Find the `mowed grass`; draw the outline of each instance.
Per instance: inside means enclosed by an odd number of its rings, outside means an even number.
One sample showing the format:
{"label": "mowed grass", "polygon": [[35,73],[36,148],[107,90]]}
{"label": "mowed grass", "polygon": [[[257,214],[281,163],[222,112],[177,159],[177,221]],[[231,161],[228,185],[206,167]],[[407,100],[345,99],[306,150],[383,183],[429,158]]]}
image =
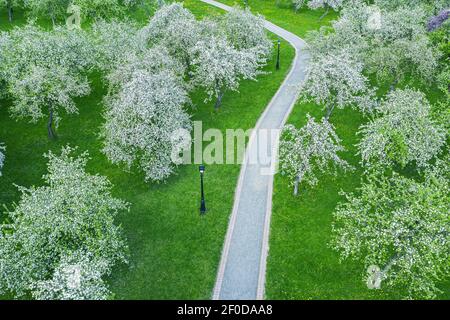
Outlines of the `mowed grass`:
{"label": "mowed grass", "polygon": [[[167,182],[159,184],[145,183],[143,174],[138,170],[125,171],[120,167],[111,164],[101,152],[102,142],[98,137],[99,128],[103,122],[102,113],[104,109],[102,99],[106,93],[99,74],[90,75],[92,93],[88,96],[77,100],[79,115],[62,115],[62,120],[57,132],[59,139],[51,142],[47,138],[45,119],[36,124],[11,119],[7,109],[12,101],[0,101],[0,140],[7,145],[6,162],[0,182],[0,203],[9,206],[18,201],[20,195],[13,183],[22,186],[42,185],[42,176],[46,171],[46,160],[42,155],[50,150],[57,152],[66,144],[79,147],[79,152],[88,151],[91,158],[86,169],[91,173],[105,175],[114,185],[114,195],[129,202],[132,210],[120,214],[116,222],[122,226],[129,245],[129,264],[118,266],[109,280],[111,288],[117,299],[207,299],[211,296],[240,167],[239,165],[210,165],[206,167],[205,183],[208,212],[203,218],[199,214],[200,192],[200,179],[197,165],[182,166]],[[200,91],[192,94],[193,108],[189,109],[193,120],[203,120],[203,129],[216,128],[224,131],[229,128],[252,128],[288,72],[295,52],[286,42],[281,53],[281,70],[275,72],[275,58],[264,68],[268,73],[259,77],[257,82],[243,81],[238,92],[227,92],[224,97],[222,109],[218,112],[213,112],[213,102],[204,103],[205,95]],[[183,3],[200,18],[206,15],[221,14],[219,10],[195,0],[190,0]],[[11,25],[6,21],[6,15],[2,11],[0,26],[2,30],[10,29]],[[25,23],[26,19],[21,12],[17,12],[13,25]],[[49,21],[43,20],[39,23],[50,27]],[[145,20],[140,12],[138,20]]]}
{"label": "mowed grass", "polygon": [[[406,295],[406,291],[398,288],[389,290],[369,290],[365,282],[366,271],[362,263],[350,260],[340,261],[338,253],[330,247],[332,232],[331,227],[333,219],[332,214],[337,204],[345,200],[339,193],[340,191],[353,192],[360,186],[362,173],[355,145],[359,140],[357,134],[359,125],[366,121],[359,112],[351,109],[335,110],[330,120],[334,125],[338,134],[347,150],[342,156],[356,169],[351,172],[340,172],[337,177],[325,174],[318,175],[319,181],[318,185],[313,187],[303,184],[297,197],[293,197],[293,190],[288,179],[280,175],[275,176],[273,203],[273,212],[270,239],[270,252],[268,260],[266,294],[268,299],[403,299]],[[298,127],[304,126],[307,113],[320,120],[324,113],[318,105],[298,103],[288,121]],[[438,286],[444,293],[437,298],[450,299],[450,281],[445,281]],[[438,95],[432,92],[430,99]]]}
{"label": "mowed grass", "polygon": [[[304,8],[296,12],[289,6],[291,0],[282,0],[280,6],[276,5],[277,0],[248,0],[249,6],[252,12],[261,14],[273,23],[303,38],[309,30],[316,30],[325,25],[329,25],[329,22],[337,17],[337,13],[332,10],[330,10],[328,14],[321,19],[320,19],[326,10],[311,10]],[[218,0],[218,1],[231,6],[239,6],[244,7],[244,0]]]}
{"label": "mowed grass", "polygon": [[[361,263],[347,260],[340,263],[338,253],[330,247],[332,215],[337,203],[344,200],[338,193],[342,190],[348,192],[354,191],[360,184],[362,173],[356,146],[358,139],[357,132],[360,125],[366,121],[358,111],[349,108],[344,110],[335,110],[330,120],[334,125],[338,134],[347,150],[342,156],[356,169],[352,172],[340,173],[335,177],[326,174],[318,175],[319,183],[314,188],[301,184],[298,198],[293,196],[293,189],[288,179],[278,174],[274,179],[273,212],[270,235],[270,249],[267,269],[266,298],[271,299],[400,299],[405,297],[405,290],[386,290],[376,291],[368,289],[364,280],[366,271]],[[308,31],[327,24],[339,16],[331,11],[322,21],[318,20],[324,11],[301,10],[298,14],[290,8],[279,8],[275,5],[276,1],[248,0],[251,11],[261,13],[269,20],[303,38]],[[319,120],[325,114],[320,106],[298,102],[287,122],[301,128],[306,122],[307,113]],[[450,299],[450,284],[447,280],[439,286],[444,293],[437,298]],[[435,103],[441,96],[435,88],[426,92],[431,102]],[[230,0],[219,0],[230,5],[237,4],[242,5],[244,1]]]}

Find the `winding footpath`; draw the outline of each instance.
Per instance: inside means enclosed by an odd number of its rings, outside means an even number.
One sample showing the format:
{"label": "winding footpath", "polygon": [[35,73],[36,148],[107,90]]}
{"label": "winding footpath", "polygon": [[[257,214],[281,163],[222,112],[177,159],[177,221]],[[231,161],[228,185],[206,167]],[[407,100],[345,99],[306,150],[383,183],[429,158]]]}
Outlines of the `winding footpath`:
{"label": "winding footpath", "polygon": [[[247,147],[235,194],[233,210],[230,218],[212,298],[223,300],[246,300],[264,299],[265,276],[269,244],[269,235],[272,206],[272,196],[274,175],[267,172],[269,167],[274,166],[276,159],[278,140],[277,136],[274,144],[270,139],[264,139],[266,135],[276,132],[283,127],[298,97],[302,83],[306,79],[309,57],[306,51],[307,45],[304,41],[295,35],[267,21],[265,27],[269,31],[288,41],[297,50],[290,72],[258,121]],[[269,163],[254,163],[258,161],[249,161],[262,150],[271,159]],[[227,11],[231,10],[231,7],[213,0],[201,0],[201,1]]]}

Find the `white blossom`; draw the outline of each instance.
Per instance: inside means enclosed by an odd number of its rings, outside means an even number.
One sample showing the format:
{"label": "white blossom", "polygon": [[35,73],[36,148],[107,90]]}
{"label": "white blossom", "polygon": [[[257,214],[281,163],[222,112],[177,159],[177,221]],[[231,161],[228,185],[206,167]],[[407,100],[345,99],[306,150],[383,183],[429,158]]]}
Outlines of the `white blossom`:
{"label": "white blossom", "polygon": [[106,76],[106,79],[109,85],[109,94],[112,95],[119,92],[121,88],[133,79],[134,74],[138,69],[152,74],[157,73],[163,70],[168,70],[177,76],[182,77],[183,68],[182,65],[175,60],[171,58],[166,48],[167,47],[154,46],[152,48],[137,52],[131,51],[125,53],[123,57],[123,63],[119,65]]}
{"label": "white blossom", "polygon": [[108,22],[104,20],[98,20],[92,26],[91,37],[96,50],[95,59],[96,57],[96,67],[103,72],[107,74],[123,64],[128,54],[133,53],[137,53],[142,47],[138,37],[138,28],[134,23],[123,21],[117,21],[115,20]]}
{"label": "white blossom", "polygon": [[337,167],[346,170],[351,168],[345,160],[341,159],[338,153],[345,150],[341,143],[341,141],[335,132],[333,125],[328,122],[324,117],[320,123],[315,122],[314,118],[307,115],[307,123],[304,127],[297,129],[292,125],[285,126],[280,144],[279,155],[281,172],[289,177],[294,185],[294,194],[297,195],[299,183],[303,182],[313,185],[317,184],[318,180],[315,174],[319,172],[325,173],[334,169],[335,175]]}
{"label": "white blossom", "polygon": [[[85,173],[85,167],[89,157],[86,152],[76,159],[72,156],[74,148],[64,147],[60,156],[50,152],[46,155],[48,159],[48,173],[43,177],[45,184],[40,187],[18,187],[22,194],[20,200],[7,215],[5,223],[0,226],[0,292],[8,291],[14,293],[17,299],[37,289],[36,298],[44,298],[48,294],[42,285],[47,281],[58,279],[59,268],[66,263],[72,263],[71,253],[82,252],[87,257],[92,257],[104,266],[104,270],[98,270],[102,276],[108,274],[115,264],[126,261],[125,256],[126,245],[121,234],[121,228],[114,225],[114,219],[118,212],[128,208],[127,204],[111,195],[111,183],[104,177]],[[89,291],[79,290],[80,294]],[[61,294],[54,291],[55,296]],[[83,260],[78,261],[84,266]],[[78,296],[77,298],[90,298]]]}
{"label": "white blossom", "polygon": [[1,171],[4,165],[5,158],[5,154],[4,153],[6,149],[6,148],[1,142],[0,144],[0,176],[2,175],[2,171]]}
{"label": "white blossom", "polygon": [[111,273],[110,266],[107,260],[95,258],[93,254],[84,252],[80,250],[73,253],[63,254],[54,271],[51,279],[37,281],[32,290],[32,296],[38,300],[106,300],[112,296],[112,292],[108,289],[106,281],[102,277]]}
{"label": "white blossom", "polygon": [[363,64],[354,59],[349,53],[342,51],[337,53],[325,54],[317,56],[310,62],[309,69],[309,74],[302,90],[302,99],[305,101],[311,101],[317,104],[325,106],[327,110],[327,117],[329,117],[334,108],[337,107],[341,109],[347,106],[355,107],[365,112],[371,111],[375,105],[374,96],[374,89],[370,88],[368,79],[363,73]]}
{"label": "white blossom", "polygon": [[243,10],[235,7],[233,9],[227,12],[221,21],[222,28],[224,28],[227,38],[234,47],[239,50],[255,50],[263,57],[268,57],[272,50],[273,45],[271,41],[268,37],[265,28],[265,20],[263,16],[259,15],[253,15],[248,8]]}
{"label": "white blossom", "polygon": [[257,75],[261,74],[260,68],[264,65],[265,61],[262,61],[258,53],[254,50],[237,50],[229,43],[225,37],[212,36],[212,37],[199,41],[192,50],[194,68],[193,75],[193,83],[205,89],[208,96],[207,101],[214,97],[217,98],[215,109],[220,108],[223,96],[226,90],[238,91],[240,79],[247,79],[256,80]]}
{"label": "white blossom", "polygon": [[409,89],[403,90],[396,90],[390,93],[377,109],[377,117],[373,120],[361,127],[359,133],[362,137],[358,147],[364,164],[370,164],[377,163],[387,166],[391,166],[397,164],[404,166],[413,162],[420,167],[426,167],[431,159],[433,159],[441,150],[445,143],[446,136],[445,130],[433,121],[430,116],[431,107],[424,94],[420,92]]}

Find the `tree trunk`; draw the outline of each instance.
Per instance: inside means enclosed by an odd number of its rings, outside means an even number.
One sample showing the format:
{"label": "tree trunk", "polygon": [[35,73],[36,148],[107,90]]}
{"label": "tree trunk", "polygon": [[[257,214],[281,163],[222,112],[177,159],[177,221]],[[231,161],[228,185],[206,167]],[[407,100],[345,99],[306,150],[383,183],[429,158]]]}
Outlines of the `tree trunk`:
{"label": "tree trunk", "polygon": [[327,110],[326,117],[325,117],[327,121],[328,121],[333,111],[335,106],[333,105],[331,106],[327,106]]}
{"label": "tree trunk", "polygon": [[319,22],[320,20],[324,20],[323,19],[329,12],[329,8],[330,8],[327,4],[326,6],[326,10],[324,14],[319,18]]}
{"label": "tree trunk", "polygon": [[186,74],[189,80],[190,79],[191,79],[190,71],[191,69],[191,65],[190,60],[188,56],[185,57],[186,69]]}
{"label": "tree trunk", "polygon": [[299,186],[300,178],[297,176],[294,182],[294,196],[298,196],[298,192]]}
{"label": "tree trunk", "polygon": [[51,17],[53,27],[55,27],[56,21],[55,22],[55,17],[53,13],[53,12],[50,11],[49,13]]}
{"label": "tree trunk", "polygon": [[56,137],[56,135],[53,128],[53,111],[54,110],[50,109],[48,123],[47,122],[48,137],[49,139],[54,140]]}
{"label": "tree trunk", "polygon": [[393,92],[395,89],[399,81],[398,77],[397,79],[396,77],[395,79],[390,86],[389,92]]}
{"label": "tree trunk", "polygon": [[143,4],[144,10],[145,12],[147,17],[150,17],[151,16],[151,12],[147,5],[145,3]]}
{"label": "tree trunk", "polygon": [[220,108],[222,104],[222,100],[224,93],[223,91],[220,91],[217,98],[215,105],[215,111],[218,111]]}
{"label": "tree trunk", "polygon": [[8,0],[7,6],[8,12],[8,16],[9,22],[12,22],[13,18],[13,9],[11,4]]}

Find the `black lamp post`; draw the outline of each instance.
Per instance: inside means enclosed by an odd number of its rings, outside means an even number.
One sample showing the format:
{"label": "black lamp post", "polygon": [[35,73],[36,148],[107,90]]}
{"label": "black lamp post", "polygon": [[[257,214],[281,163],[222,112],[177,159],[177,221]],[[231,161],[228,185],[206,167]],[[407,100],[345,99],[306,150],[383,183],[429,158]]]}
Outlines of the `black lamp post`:
{"label": "black lamp post", "polygon": [[278,39],[277,44],[278,48],[277,52],[277,56],[276,69],[279,70],[280,68],[280,47],[281,43],[280,39]]}
{"label": "black lamp post", "polygon": [[203,178],[205,170],[205,166],[204,165],[200,165],[199,168],[201,179],[201,202],[200,211],[201,215],[204,215],[206,212],[206,207],[204,193],[204,189]]}

